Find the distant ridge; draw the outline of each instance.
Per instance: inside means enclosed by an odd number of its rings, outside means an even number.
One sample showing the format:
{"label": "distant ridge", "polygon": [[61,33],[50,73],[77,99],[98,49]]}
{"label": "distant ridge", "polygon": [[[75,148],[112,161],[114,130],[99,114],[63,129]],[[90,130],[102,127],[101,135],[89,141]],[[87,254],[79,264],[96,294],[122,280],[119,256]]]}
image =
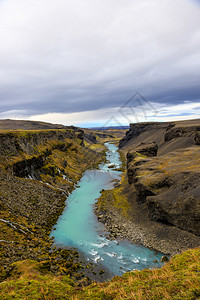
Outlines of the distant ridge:
{"label": "distant ridge", "polygon": [[70,127],[59,124],[53,124],[45,122],[37,121],[18,120],[4,119],[5,120],[0,120],[0,130],[33,130],[52,129],[65,129]]}
{"label": "distant ridge", "polygon": [[107,127],[93,127],[88,129],[95,130],[103,130],[101,131],[106,130],[126,130],[127,128],[127,130],[131,127],[127,126],[111,126]]}

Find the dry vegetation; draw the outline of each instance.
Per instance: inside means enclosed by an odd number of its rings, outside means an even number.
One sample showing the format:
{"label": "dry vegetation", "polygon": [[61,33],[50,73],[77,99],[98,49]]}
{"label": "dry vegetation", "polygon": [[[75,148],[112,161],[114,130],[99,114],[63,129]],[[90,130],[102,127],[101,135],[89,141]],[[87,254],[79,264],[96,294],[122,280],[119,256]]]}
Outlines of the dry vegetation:
{"label": "dry vegetation", "polygon": [[0,291],[1,299],[47,299],[51,300],[58,299],[103,299],[150,299],[199,299],[200,295],[200,249],[193,249],[176,256],[168,263],[160,269],[151,270],[135,271],[127,273],[121,277],[115,277],[109,282],[101,284],[94,283],[87,287],[79,287],[67,276],[54,276],[48,271],[43,263],[39,263],[32,261],[25,261],[14,263],[8,279],[0,284]]}

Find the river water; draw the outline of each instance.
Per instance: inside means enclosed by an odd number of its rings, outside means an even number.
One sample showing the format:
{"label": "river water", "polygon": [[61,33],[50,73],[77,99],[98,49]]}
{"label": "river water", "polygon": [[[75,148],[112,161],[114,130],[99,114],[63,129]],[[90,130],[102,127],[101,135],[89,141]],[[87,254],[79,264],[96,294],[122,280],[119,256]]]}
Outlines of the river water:
{"label": "river water", "polygon": [[85,172],[79,183],[79,187],[75,189],[67,199],[66,202],[66,207],[52,231],[51,236],[54,236],[54,242],[56,246],[63,247],[71,247],[75,248],[84,254],[88,260],[95,263],[99,263],[104,266],[114,275],[121,275],[125,272],[131,270],[136,269],[140,270],[146,268],[159,267],[160,263],[154,263],[154,260],[160,261],[162,254],[139,245],[133,244],[125,240],[108,240],[104,225],[98,221],[96,216],[93,211],[93,206],[99,196],[102,189],[109,189],[113,188],[114,180],[120,179],[121,172],[114,170],[108,166],[112,164],[119,168],[120,164],[120,160],[117,148],[114,144],[106,143],[108,149],[107,156],[107,163],[101,164],[99,170],[89,170]]}

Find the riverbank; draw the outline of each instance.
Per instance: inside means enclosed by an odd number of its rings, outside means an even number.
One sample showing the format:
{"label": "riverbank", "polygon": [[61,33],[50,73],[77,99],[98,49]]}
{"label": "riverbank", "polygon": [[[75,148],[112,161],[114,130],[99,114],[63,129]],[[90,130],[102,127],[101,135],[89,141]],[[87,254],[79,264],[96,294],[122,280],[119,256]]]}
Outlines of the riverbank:
{"label": "riverbank", "polygon": [[114,189],[101,192],[101,196],[97,201],[95,205],[95,212],[100,222],[102,222],[105,226],[106,230],[110,232],[109,239],[127,239],[132,242],[143,245],[148,248],[156,250],[165,254],[173,256],[191,248],[200,247],[200,238],[191,233],[169,225],[151,221],[148,215],[148,211],[144,203],[138,204],[134,196],[134,192],[132,188],[130,189],[126,175],[124,174],[120,183],[118,183]]}

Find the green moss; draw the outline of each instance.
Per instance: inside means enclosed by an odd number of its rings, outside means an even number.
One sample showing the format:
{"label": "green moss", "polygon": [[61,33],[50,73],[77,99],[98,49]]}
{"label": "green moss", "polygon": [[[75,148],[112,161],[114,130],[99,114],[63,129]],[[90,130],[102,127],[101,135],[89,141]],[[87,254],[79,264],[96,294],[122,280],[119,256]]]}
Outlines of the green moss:
{"label": "green moss", "polygon": [[132,209],[131,204],[128,202],[127,197],[127,193],[126,189],[128,185],[127,179],[126,178],[124,173],[122,176],[121,182],[118,186],[113,189],[109,190],[102,190],[101,192],[101,196],[98,200],[96,204],[96,208],[97,212],[106,210],[108,206],[113,206],[118,209],[123,216],[128,217],[129,217],[129,212],[133,210]]}
{"label": "green moss", "polygon": [[125,172],[126,168],[126,154],[123,152],[119,150],[118,150],[120,157],[121,165],[119,169],[121,169],[118,171]]}

